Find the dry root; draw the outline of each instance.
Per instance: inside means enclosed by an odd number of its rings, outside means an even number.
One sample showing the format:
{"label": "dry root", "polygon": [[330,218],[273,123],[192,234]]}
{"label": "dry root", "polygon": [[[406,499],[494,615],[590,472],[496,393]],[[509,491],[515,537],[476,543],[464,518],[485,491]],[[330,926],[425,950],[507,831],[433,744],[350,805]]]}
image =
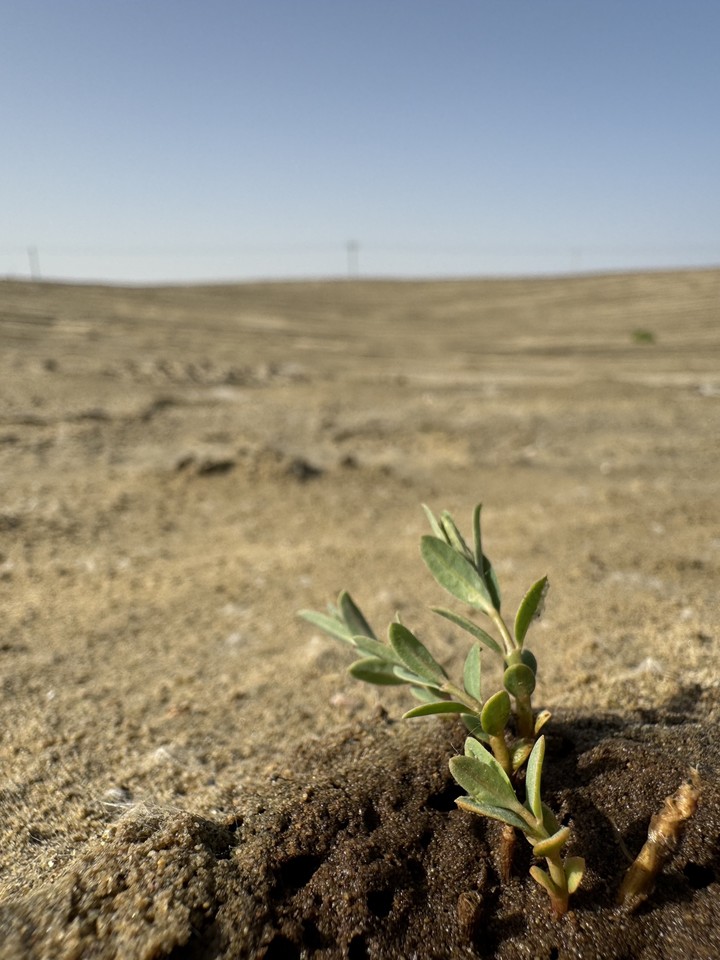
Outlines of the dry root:
{"label": "dry root", "polygon": [[675,794],[666,798],[662,810],[651,818],[647,839],[636,859],[626,873],[618,895],[617,902],[631,912],[645,901],[652,891],[656,878],[676,850],[686,822],[695,813],[701,793],[700,777],[697,770],[693,769],[690,772],[690,782],[683,783]]}

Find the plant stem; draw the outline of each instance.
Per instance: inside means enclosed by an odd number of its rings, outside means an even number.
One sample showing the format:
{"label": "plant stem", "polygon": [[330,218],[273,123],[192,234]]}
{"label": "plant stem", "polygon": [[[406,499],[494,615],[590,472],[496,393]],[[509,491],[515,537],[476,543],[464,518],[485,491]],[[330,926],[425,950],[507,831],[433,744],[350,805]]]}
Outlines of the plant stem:
{"label": "plant stem", "polygon": [[519,738],[535,740],[534,722],[535,723],[530,697],[524,698],[516,698],[516,707],[515,712]]}
{"label": "plant stem", "polygon": [[490,616],[500,633],[508,655],[519,648],[507,627],[500,613],[496,610],[491,610]]}
{"label": "plant stem", "polygon": [[512,760],[507,745],[503,736],[494,736],[490,735],[489,740],[493,755],[503,768],[508,777],[512,777]]}
{"label": "plant stem", "polygon": [[550,876],[557,890],[556,894],[551,896],[552,904],[555,912],[558,917],[563,915],[567,912],[568,906],[568,898],[567,879],[562,861],[559,852],[551,857],[546,857]]}
{"label": "plant stem", "polygon": [[467,706],[469,712],[475,715],[479,718],[482,710],[482,704],[457,685],[448,680],[444,682],[440,688],[442,692],[450,694],[454,700]]}

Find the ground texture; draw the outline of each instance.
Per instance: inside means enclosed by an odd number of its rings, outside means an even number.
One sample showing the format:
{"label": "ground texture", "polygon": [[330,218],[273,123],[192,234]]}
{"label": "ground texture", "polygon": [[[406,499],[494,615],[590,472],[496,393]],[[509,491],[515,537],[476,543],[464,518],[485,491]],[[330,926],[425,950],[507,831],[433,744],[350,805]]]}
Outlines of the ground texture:
{"label": "ground texture", "polygon": [[[531,281],[285,284],[129,290],[0,282],[0,958],[409,958],[476,957],[611,960],[720,956],[719,620],[720,544],[720,272],[703,271]],[[453,721],[396,722],[407,704],[403,691],[365,688],[346,676],[347,650],[296,618],[299,607],[321,607],[347,586],[379,630],[399,612],[451,670],[461,666],[465,642],[426,609],[446,600],[420,563],[421,503],[450,510],[465,527],[476,501],[484,501],[485,542],[512,610],[529,584],[547,572],[552,584],[545,615],[528,640],[541,663],[536,704],[549,707],[547,797],[573,829],[572,848],[588,860],[588,874],[568,916],[554,922],[541,891],[527,875],[531,850],[519,844],[510,884],[499,883],[496,827],[456,810],[446,759],[462,748],[463,732]],[[649,902],[631,915],[613,907],[627,848],[635,855],[654,813],[695,765],[704,782],[701,804]],[[499,678],[487,662],[488,693]]]}

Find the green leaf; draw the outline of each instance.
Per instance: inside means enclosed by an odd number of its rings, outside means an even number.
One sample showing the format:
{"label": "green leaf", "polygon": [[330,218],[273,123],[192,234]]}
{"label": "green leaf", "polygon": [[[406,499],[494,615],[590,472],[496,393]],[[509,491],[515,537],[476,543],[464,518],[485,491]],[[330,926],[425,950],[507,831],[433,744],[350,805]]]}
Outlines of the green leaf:
{"label": "green leaf", "polygon": [[473,513],[474,564],[487,588],[495,609],[500,613],[501,607],[501,595],[498,581],[491,563],[482,550],[481,520],[482,504],[477,504]]}
{"label": "green leaf", "polygon": [[534,733],[537,736],[545,724],[550,720],[552,715],[549,710],[542,710],[537,715],[535,719]]}
{"label": "green leaf", "polygon": [[464,743],[464,755],[475,757],[484,761],[486,757],[494,759],[492,754],[472,737],[467,737]]}
{"label": "green leaf", "polygon": [[501,593],[498,581],[493,567],[487,556],[483,555],[481,572],[491,598],[494,607],[499,613],[501,609]]}
{"label": "green leaf", "polygon": [[324,631],[328,634],[336,638],[353,645],[352,634],[344,623],[338,618],[312,610],[299,610],[298,615],[303,619]]}
{"label": "green leaf", "polygon": [[408,683],[420,687],[426,688],[433,693],[432,699],[435,700],[442,698],[443,693],[436,681],[427,680],[399,664],[393,665],[393,673],[404,683]]}
{"label": "green leaf", "polygon": [[465,630],[494,652],[502,656],[503,650],[494,638],[481,628],[468,619],[444,608],[432,607],[433,612],[446,619]]}
{"label": "green leaf", "polygon": [[546,575],[534,584],[527,592],[521,603],[516,616],[514,628],[515,636],[518,645],[522,647],[528,628],[532,621],[541,615],[543,603],[549,587],[548,579]]}
{"label": "green leaf", "polygon": [[400,663],[399,659],[392,648],[385,643],[363,635],[359,635],[352,638],[353,643],[359,651],[369,656],[374,657],[396,664]]}
{"label": "green leaf", "polygon": [[489,737],[482,728],[480,718],[474,714],[464,713],[462,717],[463,722],[471,735],[476,739],[485,743],[489,743]]}
{"label": "green leaf", "polygon": [[477,642],[470,649],[466,658],[464,666],[464,689],[468,694],[480,703],[482,703],[481,681],[481,651],[480,646]]}
{"label": "green leaf", "polygon": [[513,772],[517,772],[527,760],[532,751],[533,745],[533,741],[525,740],[519,740],[513,747],[510,752],[512,768]]}
{"label": "green leaf", "polygon": [[568,857],[564,863],[564,868],[567,880],[568,893],[572,894],[576,891],[580,884],[585,871],[585,860],[581,857]]}
{"label": "green leaf", "polygon": [[543,813],[541,795],[541,779],[542,769],[545,753],[545,739],[542,735],[536,742],[527,763],[526,780],[526,789],[527,805],[536,818],[541,822],[543,821]]}
{"label": "green leaf", "polygon": [[421,541],[421,552],[425,563],[438,584],[458,599],[487,613],[492,610],[492,601],[487,588],[473,565],[444,541],[432,536],[424,536]]}
{"label": "green leaf", "polygon": [[423,703],[437,702],[440,691],[420,686],[410,686],[410,692],[415,698]]}
{"label": "green leaf", "polygon": [[548,835],[554,835],[560,828],[560,823],[552,810],[544,803],[542,804],[543,812],[543,821],[544,827]]}
{"label": "green leaf", "polygon": [[441,525],[433,513],[427,505],[421,504],[429,523],[434,536],[441,540],[445,539],[445,533]]}
{"label": "green leaf", "polygon": [[481,521],[482,503],[476,505],[473,512],[473,537],[474,545],[475,565],[478,570],[483,571],[483,555],[481,529]]}
{"label": "green leaf", "polygon": [[481,748],[494,761],[494,766],[475,756],[457,756],[450,759],[450,769],[454,778],[465,791],[477,802],[510,810],[518,807],[518,802],[510,783],[500,766],[488,752]]}
{"label": "green leaf", "polygon": [[537,677],[538,666],[536,658],[532,652],[527,649],[523,649],[520,653],[520,661],[529,667]]}
{"label": "green leaf", "polygon": [[446,672],[427,649],[406,627],[399,623],[391,623],[388,633],[391,646],[404,665],[411,671],[420,677],[436,683],[442,683],[447,677]]}
{"label": "green leaf", "polygon": [[520,663],[508,667],[504,674],[503,680],[505,688],[517,699],[525,699],[530,697],[535,689],[536,681],[535,674],[526,664]]}
{"label": "green leaf", "polygon": [[459,554],[463,556],[474,566],[474,555],[467,545],[449,512],[443,511],[440,518],[441,525],[445,534],[445,539],[455,550]]}
{"label": "green leaf", "polygon": [[544,887],[549,894],[554,898],[561,893],[558,887],[553,881],[547,872],[538,866],[535,865],[530,867],[529,873],[540,885]]}
{"label": "green leaf", "polygon": [[413,708],[405,713],[402,718],[407,719],[438,714],[456,714],[461,713],[467,710],[467,706],[451,700],[440,700],[442,701],[429,702]]}
{"label": "green leaf", "polygon": [[510,698],[506,691],[503,690],[490,697],[483,707],[481,715],[481,721],[483,729],[489,736],[502,736],[511,713],[511,703]]}
{"label": "green leaf", "polygon": [[350,631],[354,636],[360,635],[377,640],[377,637],[367,622],[364,616],[347,591],[343,591],[340,595],[338,601],[338,605],[342,618],[347,625]]}
{"label": "green leaf", "polygon": [[[519,806],[512,784],[500,763],[496,759],[493,754],[474,738],[468,737],[465,742],[464,748],[465,756],[478,762],[491,773],[487,774],[502,784],[502,790],[509,800],[502,805],[513,807]],[[473,792],[466,787],[471,794]]]}
{"label": "green leaf", "polygon": [[524,832],[527,830],[527,825],[523,819],[512,811],[498,806],[481,802],[474,799],[468,796],[457,798],[456,803],[458,807],[472,813],[498,820],[507,824]]}
{"label": "green leaf", "polygon": [[349,668],[349,672],[354,678],[377,685],[397,685],[407,682],[395,675],[393,665],[381,659],[370,657],[355,662]]}
{"label": "green leaf", "polygon": [[563,827],[551,836],[540,841],[534,844],[533,849],[533,855],[539,858],[546,857],[557,854],[568,841],[571,832],[569,827]]}

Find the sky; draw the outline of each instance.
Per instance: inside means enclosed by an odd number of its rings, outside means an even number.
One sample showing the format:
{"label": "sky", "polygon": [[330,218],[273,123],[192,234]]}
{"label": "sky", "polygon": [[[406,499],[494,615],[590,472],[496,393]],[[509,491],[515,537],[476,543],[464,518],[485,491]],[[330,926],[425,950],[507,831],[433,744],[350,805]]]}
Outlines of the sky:
{"label": "sky", "polygon": [[0,275],[138,283],[269,278],[368,276],[418,277],[524,275],[720,265],[720,2],[710,0],[26,0],[0,0]]}

